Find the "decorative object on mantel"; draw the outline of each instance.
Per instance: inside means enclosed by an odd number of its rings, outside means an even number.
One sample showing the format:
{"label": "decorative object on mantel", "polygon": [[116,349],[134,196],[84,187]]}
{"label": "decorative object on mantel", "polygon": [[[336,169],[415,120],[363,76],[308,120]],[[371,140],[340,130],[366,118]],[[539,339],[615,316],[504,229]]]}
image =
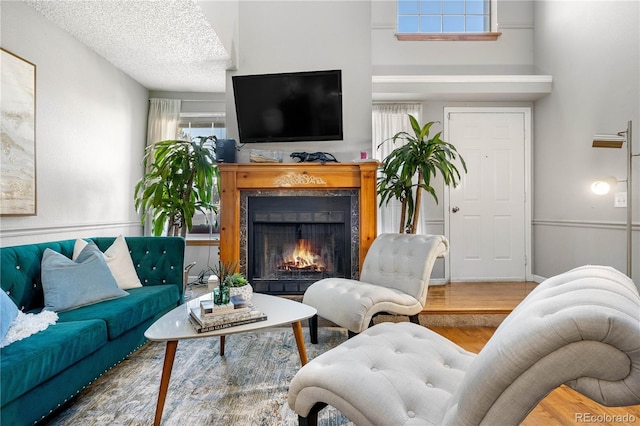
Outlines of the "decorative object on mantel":
{"label": "decorative object on mantel", "polygon": [[194,138],[199,141],[169,140],[158,142],[146,148],[143,163],[146,172],[135,186],[135,208],[141,212],[141,219],[143,224],[148,214],[152,216],[152,233],[157,236],[162,235],[166,228],[168,235],[186,237],[187,230],[191,231],[194,212],[199,211],[206,215],[208,210],[216,212],[217,208],[213,202],[214,192],[218,189],[214,184],[219,173],[214,152],[207,140],[212,138],[215,146],[216,137],[212,136],[207,138]]}
{"label": "decorative object on mantel", "polygon": [[314,176],[309,176],[308,174],[296,173],[289,173],[284,175],[278,176],[274,181],[275,186],[289,187],[299,185],[325,185],[327,182],[320,177]]}
{"label": "decorative object on mantel", "polygon": [[256,149],[251,149],[250,154],[250,162],[255,163],[282,163],[283,159],[283,151],[262,150]]}
{"label": "decorative object on mantel", "polygon": [[3,148],[0,154],[0,216],[19,216],[36,215],[36,178],[35,155],[35,86],[36,68],[35,64],[31,63],[4,49],[1,49],[1,96],[0,104]]}
{"label": "decorative object on mantel", "polygon": [[294,152],[290,154],[290,158],[297,158],[301,162],[308,162],[319,161],[323,164],[327,162],[338,162],[336,158],[332,154],[325,152],[317,152],[313,153],[301,152]]}
{"label": "decorative object on mantel", "polygon": [[416,233],[421,203],[421,190],[425,190],[433,196],[437,204],[438,200],[435,190],[430,184],[431,178],[436,176],[439,171],[443,178],[445,185],[457,186],[460,178],[460,174],[454,162],[458,157],[466,174],[467,169],[465,161],[458,153],[454,145],[440,139],[441,131],[428,140],[429,132],[434,122],[428,122],[422,127],[412,115],[408,115],[414,135],[404,132],[399,132],[389,139],[395,144],[399,140],[404,144],[396,148],[384,159],[380,169],[381,174],[378,178],[377,186],[380,197],[380,206],[387,204],[392,198],[401,201],[401,213],[399,233]]}

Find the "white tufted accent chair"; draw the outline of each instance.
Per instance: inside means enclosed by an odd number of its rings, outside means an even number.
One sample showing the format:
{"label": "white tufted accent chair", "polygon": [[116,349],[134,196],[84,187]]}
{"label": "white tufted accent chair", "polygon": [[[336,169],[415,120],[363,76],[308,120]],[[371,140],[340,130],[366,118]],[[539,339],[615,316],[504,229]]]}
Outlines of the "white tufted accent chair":
{"label": "white tufted accent chair", "polygon": [[633,281],[613,268],[598,266],[584,266],[545,280],[508,316],[478,355],[468,352],[429,329],[408,322],[379,324],[316,358],[300,369],[291,382],[288,397],[289,406],[298,414],[301,424],[316,424],[318,411],[327,405],[333,406],[358,425],[516,425],[522,422],[533,408],[554,389],[563,383],[604,406],[624,406],[640,404],[640,297]]}
{"label": "white tufted accent chair", "polygon": [[[426,302],[429,280],[435,260],[448,252],[448,240],[442,235],[397,234],[386,233],[378,236],[372,244],[365,258],[359,281],[341,278],[327,278],[314,283],[304,292],[303,303],[314,307],[318,311],[318,315],[348,330],[350,336],[361,332],[370,326],[373,316],[380,313],[386,313],[409,316],[412,322],[418,323],[418,315],[423,309]],[[309,319],[311,342],[317,344],[317,316]]]}

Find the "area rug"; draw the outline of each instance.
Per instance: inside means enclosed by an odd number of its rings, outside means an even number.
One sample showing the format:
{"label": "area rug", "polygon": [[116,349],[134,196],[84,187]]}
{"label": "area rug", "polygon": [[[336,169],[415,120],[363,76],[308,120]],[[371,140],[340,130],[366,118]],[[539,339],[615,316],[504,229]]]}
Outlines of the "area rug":
{"label": "area rug", "polygon": [[[292,328],[288,327],[227,336],[224,356],[219,356],[219,338],[184,340],[179,342],[162,420],[162,425],[261,425],[298,425],[297,416],[287,405],[287,394],[290,381],[301,366]],[[163,343],[149,342],[81,392],[53,417],[46,422],[50,425],[152,425],[154,416],[165,348]],[[308,329],[303,328],[309,360],[347,340],[346,330],[335,327],[322,327],[318,333],[319,344],[309,344]],[[320,413],[319,423],[323,425],[353,425],[348,419],[332,407],[327,407]]]}

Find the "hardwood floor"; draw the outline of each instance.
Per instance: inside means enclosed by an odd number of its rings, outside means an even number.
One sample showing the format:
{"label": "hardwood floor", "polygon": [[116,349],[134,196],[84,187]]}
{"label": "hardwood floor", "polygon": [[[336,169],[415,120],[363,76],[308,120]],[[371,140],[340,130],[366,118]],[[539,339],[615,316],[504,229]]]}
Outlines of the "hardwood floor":
{"label": "hardwood floor", "polygon": [[534,289],[537,284],[533,282],[459,282],[436,286],[429,286],[426,306],[422,313],[435,314],[508,314]]}
{"label": "hardwood floor", "polygon": [[[482,313],[507,314],[535,287],[536,283],[472,283],[451,283],[444,286],[429,286],[427,306],[423,312],[429,314],[477,314]],[[549,426],[572,425],[587,423],[595,425],[611,425],[636,424],[640,426],[640,405],[625,407],[604,407],[564,385],[549,394],[529,415],[521,425],[528,426]],[[496,327],[445,327],[429,326],[433,330],[472,352],[478,353],[494,333]]]}

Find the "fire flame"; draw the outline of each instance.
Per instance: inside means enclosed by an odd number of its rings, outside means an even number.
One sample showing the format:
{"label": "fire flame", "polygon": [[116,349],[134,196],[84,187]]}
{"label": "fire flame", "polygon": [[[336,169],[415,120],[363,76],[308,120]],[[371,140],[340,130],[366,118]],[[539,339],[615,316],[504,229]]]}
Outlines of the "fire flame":
{"label": "fire flame", "polygon": [[313,252],[311,241],[306,239],[299,239],[296,246],[288,257],[284,259],[284,264],[290,269],[300,269],[323,270],[327,267],[323,262],[319,260],[320,256]]}

